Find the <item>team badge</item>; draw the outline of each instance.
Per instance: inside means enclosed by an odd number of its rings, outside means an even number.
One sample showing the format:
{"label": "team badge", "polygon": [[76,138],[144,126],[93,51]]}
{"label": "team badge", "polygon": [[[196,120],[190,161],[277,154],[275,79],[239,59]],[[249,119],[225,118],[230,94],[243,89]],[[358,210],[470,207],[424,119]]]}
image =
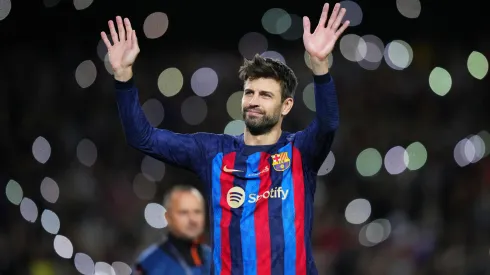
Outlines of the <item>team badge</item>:
{"label": "team badge", "polygon": [[277,171],[284,171],[290,167],[291,160],[290,162],[290,160],[287,152],[280,152],[282,153],[275,154],[271,156],[272,160],[272,164],[273,168]]}

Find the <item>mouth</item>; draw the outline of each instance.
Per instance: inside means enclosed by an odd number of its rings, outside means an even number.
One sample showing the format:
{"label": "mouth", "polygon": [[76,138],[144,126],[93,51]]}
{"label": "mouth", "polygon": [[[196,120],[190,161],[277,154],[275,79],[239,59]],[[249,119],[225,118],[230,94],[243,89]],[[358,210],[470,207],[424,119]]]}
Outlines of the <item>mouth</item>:
{"label": "mouth", "polygon": [[262,115],[262,112],[261,112],[254,110],[247,110],[246,113],[256,115]]}

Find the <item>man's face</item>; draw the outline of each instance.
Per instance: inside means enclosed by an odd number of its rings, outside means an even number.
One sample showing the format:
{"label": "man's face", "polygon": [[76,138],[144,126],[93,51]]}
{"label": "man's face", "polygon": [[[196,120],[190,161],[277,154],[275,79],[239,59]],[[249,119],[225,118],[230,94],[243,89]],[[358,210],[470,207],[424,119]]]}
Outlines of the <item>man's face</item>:
{"label": "man's face", "polygon": [[279,122],[283,113],[283,106],[281,98],[281,87],[279,82],[274,79],[268,78],[259,78],[257,79],[245,81],[244,88],[244,93],[242,99],[242,115],[246,126],[253,135],[259,135],[267,133]]}
{"label": "man's face", "polygon": [[191,240],[195,240],[204,232],[205,220],[204,202],[202,196],[193,192],[187,191],[176,191],[172,196],[166,213],[166,217],[168,224],[168,226],[172,233],[185,239]]}

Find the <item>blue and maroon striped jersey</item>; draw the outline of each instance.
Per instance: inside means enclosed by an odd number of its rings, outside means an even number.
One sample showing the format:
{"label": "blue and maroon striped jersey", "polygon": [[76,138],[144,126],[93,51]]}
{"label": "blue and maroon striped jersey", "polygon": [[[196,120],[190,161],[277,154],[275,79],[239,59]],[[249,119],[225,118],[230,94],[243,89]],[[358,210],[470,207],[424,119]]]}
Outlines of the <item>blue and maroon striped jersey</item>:
{"label": "blue and maroon striped jersey", "polygon": [[317,172],[330,150],[334,135],[339,123],[338,103],[334,83],[329,73],[321,76],[314,76],[316,107],[316,117],[305,130],[294,133],[283,132],[277,144],[264,146],[249,146],[244,143],[242,135],[236,136],[206,133],[182,134],[152,127],[148,122],[140,106],[137,89],[132,80],[123,83],[116,81],[118,108],[127,141],[133,147],[147,154],[163,161],[195,172],[206,185],[208,191],[213,259],[211,274],[222,275],[248,275],[289,274],[304,275],[317,274],[310,241],[313,219],[313,204]]}

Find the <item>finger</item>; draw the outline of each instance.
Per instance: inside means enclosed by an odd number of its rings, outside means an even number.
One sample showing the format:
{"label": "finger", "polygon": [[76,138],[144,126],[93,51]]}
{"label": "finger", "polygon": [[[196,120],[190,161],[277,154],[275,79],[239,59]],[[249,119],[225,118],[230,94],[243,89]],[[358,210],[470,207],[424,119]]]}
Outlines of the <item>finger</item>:
{"label": "finger", "polygon": [[340,4],[338,3],[335,5],[327,25],[327,28],[331,28],[336,19],[340,8]]}
{"label": "finger", "polygon": [[112,46],[105,32],[101,32],[101,37],[108,50],[112,47]]}
{"label": "finger", "polygon": [[332,28],[335,32],[338,29],[341,23],[346,12],[346,9],[344,8],[342,8],[339,13],[337,17],[337,18],[333,24]]}
{"label": "finger", "polygon": [[346,21],[342,24],[342,25],[335,33],[336,36],[338,37],[346,30],[350,23],[350,21],[348,20]]}
{"label": "finger", "polygon": [[327,20],[328,15],[329,5],[328,3],[325,3],[323,7],[323,8],[320,19],[318,25],[316,29],[317,30],[321,28],[324,28]]}
{"label": "finger", "polygon": [[130,21],[128,18],[125,18],[124,21],[124,23],[126,31],[126,36],[128,40],[132,38],[132,30],[133,32],[132,27]]}
{"label": "finger", "polygon": [[117,25],[119,36],[120,41],[125,41],[126,39],[125,35],[125,31],[122,19],[120,16],[117,16],[116,19]]}
{"label": "finger", "polygon": [[112,41],[114,44],[118,42],[119,42],[118,36],[115,29],[114,23],[111,19],[108,23],[110,32],[111,33]]}
{"label": "finger", "polygon": [[311,34],[311,26],[310,21],[308,17],[304,16],[303,19],[304,34]]}

